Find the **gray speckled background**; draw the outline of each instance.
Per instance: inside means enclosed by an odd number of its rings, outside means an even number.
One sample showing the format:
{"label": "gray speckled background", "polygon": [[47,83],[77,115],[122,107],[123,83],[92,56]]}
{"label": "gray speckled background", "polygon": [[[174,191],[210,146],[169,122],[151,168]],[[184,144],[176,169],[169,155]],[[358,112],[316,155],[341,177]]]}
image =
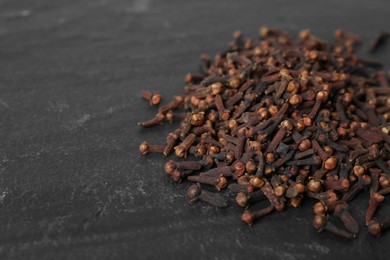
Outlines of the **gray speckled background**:
{"label": "gray speckled background", "polygon": [[[388,30],[390,2],[385,0],[367,1],[214,1],[97,0],[93,1],[79,0],[58,1],[44,0],[0,0],[0,258],[69,259],[104,259],[117,257],[130,259],[240,259],[244,258],[287,259],[322,259],[327,258],[386,259],[390,238],[389,231],[379,239],[371,238],[364,229],[355,241],[347,241],[326,233],[317,234],[311,226],[313,201],[305,201],[301,209],[291,209],[265,218],[252,227],[245,226],[240,220],[241,209],[233,205],[222,211],[201,203],[189,204],[184,196],[188,183],[176,186],[163,173],[164,158],[157,155],[142,157],[137,153],[139,143],[145,139],[155,143],[164,143],[166,134],[175,126],[164,126],[152,129],[140,129],[136,123],[153,115],[155,110],[139,98],[140,89],[160,89],[166,102],[171,95],[182,91],[184,73],[197,70],[200,53],[212,55],[226,47],[233,31],[239,29],[249,36],[256,37],[259,26],[279,27],[294,33],[307,27],[324,39],[331,39],[335,29],[340,28],[361,35],[366,42],[382,30]],[[350,207],[362,224],[368,196],[362,194]],[[371,57],[390,65],[389,45]],[[389,198],[380,212],[380,216],[390,215]],[[360,51],[365,56],[367,44]]]}

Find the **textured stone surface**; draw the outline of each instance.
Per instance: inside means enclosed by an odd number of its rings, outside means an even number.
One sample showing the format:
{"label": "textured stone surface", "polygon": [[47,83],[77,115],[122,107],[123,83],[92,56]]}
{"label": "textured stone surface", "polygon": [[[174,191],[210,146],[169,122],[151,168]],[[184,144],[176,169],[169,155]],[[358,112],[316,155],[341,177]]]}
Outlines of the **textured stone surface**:
{"label": "textured stone surface", "polygon": [[[317,234],[311,226],[313,201],[306,200],[300,210],[290,208],[283,213],[270,215],[249,228],[239,220],[242,210],[232,204],[228,209],[220,210],[201,203],[190,205],[184,195],[189,183],[174,185],[163,173],[164,158],[157,155],[142,157],[138,152],[138,146],[143,139],[155,143],[164,143],[166,134],[175,126],[163,126],[152,129],[140,129],[135,123],[153,116],[155,110],[139,98],[140,89],[161,90],[165,102],[172,95],[182,92],[184,73],[197,70],[199,57],[203,52],[212,55],[226,47],[233,31],[238,29],[255,38],[260,25],[282,28],[294,33],[307,27],[324,39],[332,39],[334,29],[341,28],[360,35],[366,42],[382,30],[388,29],[390,1],[271,1],[264,3],[257,1],[168,1],[84,0],[52,1],[47,0],[27,1],[0,0],[0,256],[10,258],[59,259],[92,258],[103,259],[128,256],[134,259],[164,258],[239,259],[244,257],[274,259],[306,259],[354,256],[358,259],[385,259],[390,241],[389,231],[379,239],[370,237],[363,228],[364,211],[368,203],[367,196],[359,196],[351,207],[363,230],[356,241],[347,241],[326,233]],[[370,57],[390,65],[389,46]],[[389,216],[390,206],[386,205],[379,212],[380,217]],[[360,50],[365,56],[367,44]]]}

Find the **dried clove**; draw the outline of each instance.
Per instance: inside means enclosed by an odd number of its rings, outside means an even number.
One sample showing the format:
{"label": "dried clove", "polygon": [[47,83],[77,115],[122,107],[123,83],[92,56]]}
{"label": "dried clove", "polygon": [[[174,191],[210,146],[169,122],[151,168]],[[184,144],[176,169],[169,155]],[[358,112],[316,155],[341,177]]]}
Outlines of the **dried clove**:
{"label": "dried clove", "polygon": [[214,193],[208,191],[202,190],[199,184],[195,184],[190,186],[187,192],[187,195],[190,201],[193,202],[198,201],[196,200],[201,200],[210,204],[214,206],[224,208],[222,207],[227,207],[227,203],[226,201],[221,195]]}
{"label": "dried clove", "polygon": [[[332,45],[318,39],[307,30],[301,31],[297,43],[284,31],[265,27],[260,30],[261,38],[259,43],[243,37],[242,32],[235,32],[233,38],[227,49],[212,59],[205,55],[201,56],[200,73],[187,73],[185,80],[184,95],[174,96],[171,102],[161,106],[152,120],[138,123],[142,128],[181,121],[177,130],[169,134],[164,146],[142,143],[139,150],[143,154],[156,152],[181,158],[194,157],[188,161],[168,161],[165,165],[165,171],[176,183],[184,180],[196,182],[187,192],[191,201],[202,200],[218,207],[228,206],[221,195],[202,190],[200,184],[215,186],[218,191],[228,186],[227,192],[235,194],[237,206],[247,207],[260,200],[267,200],[271,205],[258,211],[245,211],[241,217],[248,224],[274,211],[283,211],[287,206],[298,207],[309,197],[318,200],[313,209],[315,214],[313,225],[319,231],[326,230],[346,238],[355,238],[359,230],[358,224],[348,210],[348,203],[363,191],[369,192],[371,197],[366,213],[366,223],[369,233],[377,236],[389,225],[388,220],[381,222],[373,218],[378,206],[390,192],[390,92],[388,75],[378,69],[378,63],[360,58],[354,54],[359,38],[339,30],[335,32],[335,39]],[[159,93],[143,92],[142,96],[154,105],[159,104]],[[346,229],[338,228],[328,220],[329,214],[340,219]],[[383,34],[374,41],[372,47],[373,52],[380,46],[387,35]]]}

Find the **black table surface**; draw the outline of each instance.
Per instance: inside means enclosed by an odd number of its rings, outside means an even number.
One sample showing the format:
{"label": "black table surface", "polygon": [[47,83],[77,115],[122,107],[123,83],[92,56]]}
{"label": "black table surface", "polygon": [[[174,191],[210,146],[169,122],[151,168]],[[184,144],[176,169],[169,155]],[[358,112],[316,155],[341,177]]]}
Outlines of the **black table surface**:
{"label": "black table surface", "polygon": [[[166,135],[176,126],[161,126],[151,129],[141,129],[136,123],[154,116],[155,110],[140,98],[140,89],[161,90],[165,103],[173,95],[182,93],[184,73],[197,71],[201,53],[213,55],[227,46],[233,31],[240,30],[246,35],[257,38],[259,26],[277,27],[295,33],[306,27],[323,39],[331,40],[335,29],[341,28],[361,36],[366,44],[381,31],[389,28],[390,1],[254,1],[206,1],[100,0],[94,1],[78,0],[56,1],[46,0],[28,1],[0,0],[0,258],[67,259],[103,259],[112,258],[151,259],[164,258],[183,259],[240,259],[244,258],[287,259],[321,259],[335,257],[363,259],[389,259],[390,232],[384,233],[381,238],[374,238],[366,233],[363,222],[369,196],[362,194],[351,205],[351,211],[358,219],[362,230],[357,239],[349,241],[325,232],[319,234],[311,227],[313,201],[305,200],[300,209],[289,208],[284,212],[270,215],[249,227],[239,220],[242,211],[231,201],[229,208],[221,210],[202,203],[190,204],[185,195],[189,183],[175,184],[163,173],[164,158],[159,155],[140,156],[138,146],[143,140],[164,144]],[[368,55],[365,43],[358,52],[363,56],[383,62],[388,70],[390,64],[389,47],[385,47],[374,55]],[[388,197],[378,216],[389,216],[390,209]]]}

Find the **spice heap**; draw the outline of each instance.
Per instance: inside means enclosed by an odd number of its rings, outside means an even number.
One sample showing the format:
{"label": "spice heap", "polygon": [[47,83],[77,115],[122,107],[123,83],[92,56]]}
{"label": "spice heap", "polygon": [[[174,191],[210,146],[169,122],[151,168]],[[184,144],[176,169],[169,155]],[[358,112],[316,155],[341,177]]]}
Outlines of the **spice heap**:
{"label": "spice heap", "polygon": [[[171,102],[159,108],[155,118],[138,125],[148,127],[168,122],[181,121],[178,129],[168,135],[166,146],[154,145],[144,142],[140,145],[140,153],[159,152],[167,156],[173,153],[180,158],[194,157],[199,159],[188,161],[167,161],[165,171],[176,183],[185,180],[195,183],[187,190],[190,201],[202,200],[218,207],[227,207],[226,199],[218,193],[202,189],[208,185],[214,186],[217,192],[226,188],[235,194],[237,205],[246,209],[241,217],[249,226],[257,219],[275,211],[282,211],[288,206],[299,207],[305,196],[319,200],[314,206],[314,228],[319,231],[326,230],[347,238],[355,238],[360,226],[348,210],[348,203],[362,191],[369,192],[371,198],[368,204],[365,222],[368,232],[378,237],[390,224],[390,218],[383,220],[373,218],[376,210],[390,190],[390,88],[385,73],[376,69],[381,66],[377,62],[361,59],[353,53],[360,41],[358,37],[339,30],[335,32],[334,44],[329,45],[306,30],[300,32],[298,42],[283,31],[262,27],[260,31],[261,40],[258,44],[248,38],[244,38],[240,32],[235,32],[227,50],[217,55],[214,60],[205,55],[201,56],[200,74],[186,74],[185,94],[173,97]],[[151,100],[160,100],[159,93],[142,95],[155,105]],[[269,204],[258,211],[250,207],[260,201]],[[337,220],[344,224],[342,229],[335,224]]]}

